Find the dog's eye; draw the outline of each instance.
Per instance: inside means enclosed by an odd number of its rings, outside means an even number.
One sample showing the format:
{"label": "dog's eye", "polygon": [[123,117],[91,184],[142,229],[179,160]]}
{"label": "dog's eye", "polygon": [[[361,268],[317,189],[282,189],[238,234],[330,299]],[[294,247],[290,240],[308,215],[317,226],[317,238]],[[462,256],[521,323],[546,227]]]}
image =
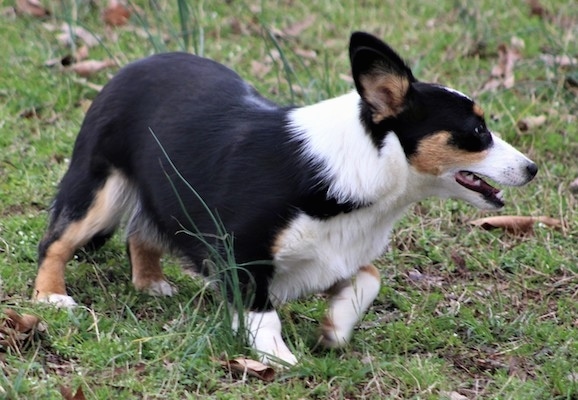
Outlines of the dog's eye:
{"label": "dog's eye", "polygon": [[474,133],[477,135],[479,135],[483,133],[487,132],[487,129],[484,124],[480,124],[482,125],[478,125],[474,130]]}
{"label": "dog's eye", "polygon": [[484,123],[482,123],[475,128],[474,129],[474,135],[480,142],[484,147],[490,145],[492,141],[491,135],[489,131]]}

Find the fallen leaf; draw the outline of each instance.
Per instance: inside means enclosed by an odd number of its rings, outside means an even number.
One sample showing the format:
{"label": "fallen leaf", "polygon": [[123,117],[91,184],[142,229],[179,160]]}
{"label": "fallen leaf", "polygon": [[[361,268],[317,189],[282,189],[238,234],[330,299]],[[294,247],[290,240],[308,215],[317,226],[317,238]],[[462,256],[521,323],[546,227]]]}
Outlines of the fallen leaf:
{"label": "fallen leaf", "polygon": [[524,46],[524,42],[520,38],[512,37],[510,46],[502,43],[498,47],[498,64],[493,67],[491,71],[490,78],[483,86],[478,93],[494,90],[501,87],[508,89],[513,87],[515,82],[514,67],[517,61],[521,59],[521,50]]}
{"label": "fallen leaf", "polygon": [[469,399],[465,396],[457,392],[453,391],[451,392],[441,392],[442,398],[450,400],[467,400]]}
{"label": "fallen leaf", "polygon": [[419,270],[415,269],[410,270],[407,275],[409,280],[418,284],[423,285],[427,287],[442,287],[444,280],[443,278],[428,274],[422,274]]}
{"label": "fallen leaf", "polygon": [[542,125],[546,122],[546,118],[547,119],[545,115],[541,115],[539,116],[530,116],[523,118],[517,122],[517,125],[520,130],[524,132],[532,130]]}
{"label": "fallen leaf", "polygon": [[26,314],[21,315],[12,309],[6,309],[4,312],[7,316],[0,321],[0,347],[11,348],[17,351],[26,346],[33,337],[35,333],[45,331],[46,327],[37,316]]}
{"label": "fallen leaf", "polygon": [[258,78],[262,78],[270,72],[272,68],[273,67],[271,63],[256,61],[258,60],[252,60],[251,63],[251,72],[252,76],[254,76]]}
{"label": "fallen leaf", "polygon": [[45,17],[50,15],[50,12],[37,0],[17,0],[16,7],[17,11],[24,14],[40,18]]}
{"label": "fallen leaf", "polygon": [[295,37],[300,35],[300,34],[315,23],[316,17],[314,14],[311,14],[305,18],[305,19],[294,24],[284,29],[283,32],[285,35]]}
{"label": "fallen leaf", "polygon": [[566,67],[570,67],[578,64],[578,59],[571,57],[567,55],[561,55],[541,54],[540,58],[545,64],[549,66]]}
{"label": "fallen leaf", "polygon": [[74,58],[76,61],[76,62],[84,60],[88,58],[89,52],[89,48],[87,45],[83,45],[76,49],[75,53],[74,54]]}
{"label": "fallen leaf", "polygon": [[106,59],[104,60],[87,60],[75,63],[71,65],[65,69],[71,70],[80,76],[87,77],[92,75],[102,70],[116,65],[115,61],[111,59]]}
{"label": "fallen leaf", "polygon": [[317,54],[316,51],[312,50],[308,50],[304,49],[296,48],[294,53],[303,58],[312,59],[313,59],[317,58]]}
{"label": "fallen leaf", "polygon": [[131,15],[130,10],[123,4],[117,0],[109,0],[108,6],[104,10],[102,16],[103,20],[107,25],[116,27],[126,25]]}
{"label": "fallen leaf", "polygon": [[6,309],[4,313],[8,316],[9,320],[13,321],[14,327],[17,331],[24,333],[28,332],[38,327],[40,331],[44,330],[39,317],[33,315],[27,314],[20,315],[15,311],[10,309]]}
{"label": "fallen leaf", "polygon": [[531,233],[535,224],[538,223],[558,229],[563,227],[563,223],[559,220],[554,218],[543,216],[536,217],[526,216],[495,216],[478,219],[468,222],[472,225],[481,227],[488,230],[499,228],[503,229],[507,232],[515,234],[524,234]]}
{"label": "fallen leaf", "polygon": [[219,361],[221,365],[232,373],[247,375],[255,377],[267,382],[272,382],[275,378],[275,370],[271,367],[255,360],[240,357],[232,360]]}
{"label": "fallen leaf", "polygon": [[[104,86],[102,85],[95,84],[91,82],[87,81],[87,79],[85,78],[78,78],[74,79],[73,77],[73,81],[79,84],[87,87],[97,92],[103,91],[102,90]],[[91,103],[90,101],[86,102],[81,102],[81,108],[82,108],[84,112],[88,111],[88,107],[89,107]]]}
{"label": "fallen leaf", "polygon": [[65,400],[84,400],[86,399],[81,386],[79,386],[75,394],[73,396],[71,389],[67,387],[60,385],[60,390],[61,394]]}
{"label": "fallen leaf", "polygon": [[99,44],[101,41],[100,37],[89,31],[81,27],[73,26],[63,23],[60,28],[61,33],[57,35],[57,39],[61,45],[68,46],[72,45],[77,37],[79,39],[89,47],[93,47]]}

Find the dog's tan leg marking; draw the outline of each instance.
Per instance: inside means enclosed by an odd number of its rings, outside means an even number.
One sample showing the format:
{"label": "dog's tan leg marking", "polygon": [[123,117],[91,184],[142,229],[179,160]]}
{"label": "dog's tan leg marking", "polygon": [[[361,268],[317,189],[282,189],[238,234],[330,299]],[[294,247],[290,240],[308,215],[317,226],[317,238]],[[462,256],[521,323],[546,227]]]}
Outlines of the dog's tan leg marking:
{"label": "dog's tan leg marking", "polygon": [[101,190],[97,193],[91,206],[83,218],[68,225],[58,239],[49,244],[43,259],[40,265],[35,283],[34,298],[40,301],[51,303],[59,306],[70,307],[76,305],[75,301],[66,294],[65,279],[64,279],[66,264],[73,256],[75,251],[84,245],[97,234],[115,226],[120,218],[122,209],[118,201],[117,193],[122,184],[122,179],[113,173]]}
{"label": "dog's tan leg marking", "polygon": [[367,265],[360,268],[357,274],[350,280],[342,281],[333,286],[328,292],[331,296],[328,311],[322,323],[322,334],[321,341],[322,345],[329,348],[344,346],[349,340],[355,326],[361,319],[379,293],[380,285],[380,279],[379,272],[375,266],[371,265]]}
{"label": "dog's tan leg marking", "polygon": [[176,293],[176,289],[171,284],[167,282],[163,273],[160,260],[162,254],[162,250],[148,244],[138,238],[138,235],[133,235],[128,238],[128,243],[131,261],[133,279],[132,280],[134,285],[137,290],[142,291],[151,295],[166,296],[171,296]]}
{"label": "dog's tan leg marking", "polygon": [[35,284],[34,296],[37,300],[54,304],[65,307],[77,305],[73,299],[66,294],[65,279],[64,279],[66,264],[73,256],[75,251],[86,243],[103,228],[108,225],[101,225],[101,214],[97,207],[93,207],[84,219],[69,225],[59,239],[50,244],[46,251],[45,256],[39,268]]}
{"label": "dog's tan leg marking", "polygon": [[71,299],[66,300],[67,295],[65,286],[64,273],[66,264],[73,256],[75,249],[74,242],[70,242],[70,232],[76,230],[71,226],[61,238],[50,245],[47,250],[44,259],[39,268],[35,283],[34,298],[41,301],[52,302],[66,306],[66,305],[73,306],[75,302]]}

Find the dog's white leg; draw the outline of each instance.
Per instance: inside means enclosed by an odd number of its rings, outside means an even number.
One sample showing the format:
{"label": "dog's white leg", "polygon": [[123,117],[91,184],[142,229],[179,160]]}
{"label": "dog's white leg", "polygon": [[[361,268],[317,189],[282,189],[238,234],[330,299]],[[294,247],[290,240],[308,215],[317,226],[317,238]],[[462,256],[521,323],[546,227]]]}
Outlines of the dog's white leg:
{"label": "dog's white leg", "polygon": [[331,296],[328,311],[322,324],[322,331],[321,344],[326,347],[333,348],[345,345],[349,340],[356,324],[360,320],[379,293],[380,285],[380,278],[378,269],[372,265],[361,267],[356,275],[350,280],[340,282],[332,287],[328,292]]}
{"label": "dog's white leg", "polygon": [[[293,355],[284,342],[281,333],[281,322],[276,310],[262,312],[248,311],[244,314],[245,328],[247,330],[249,345],[256,350],[259,355],[262,362],[271,365],[283,366],[288,365],[295,365],[298,359]],[[238,316],[236,313],[233,320],[233,329],[237,330],[239,326]]]}

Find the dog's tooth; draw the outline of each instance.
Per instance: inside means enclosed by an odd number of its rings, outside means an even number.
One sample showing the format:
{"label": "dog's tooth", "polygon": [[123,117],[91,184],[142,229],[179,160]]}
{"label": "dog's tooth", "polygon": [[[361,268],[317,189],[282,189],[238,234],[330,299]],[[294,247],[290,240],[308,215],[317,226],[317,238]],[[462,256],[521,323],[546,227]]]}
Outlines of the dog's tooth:
{"label": "dog's tooth", "polygon": [[477,184],[477,182],[479,182],[478,178],[474,174],[470,172],[467,172],[463,174],[464,181],[465,180],[472,184]]}

